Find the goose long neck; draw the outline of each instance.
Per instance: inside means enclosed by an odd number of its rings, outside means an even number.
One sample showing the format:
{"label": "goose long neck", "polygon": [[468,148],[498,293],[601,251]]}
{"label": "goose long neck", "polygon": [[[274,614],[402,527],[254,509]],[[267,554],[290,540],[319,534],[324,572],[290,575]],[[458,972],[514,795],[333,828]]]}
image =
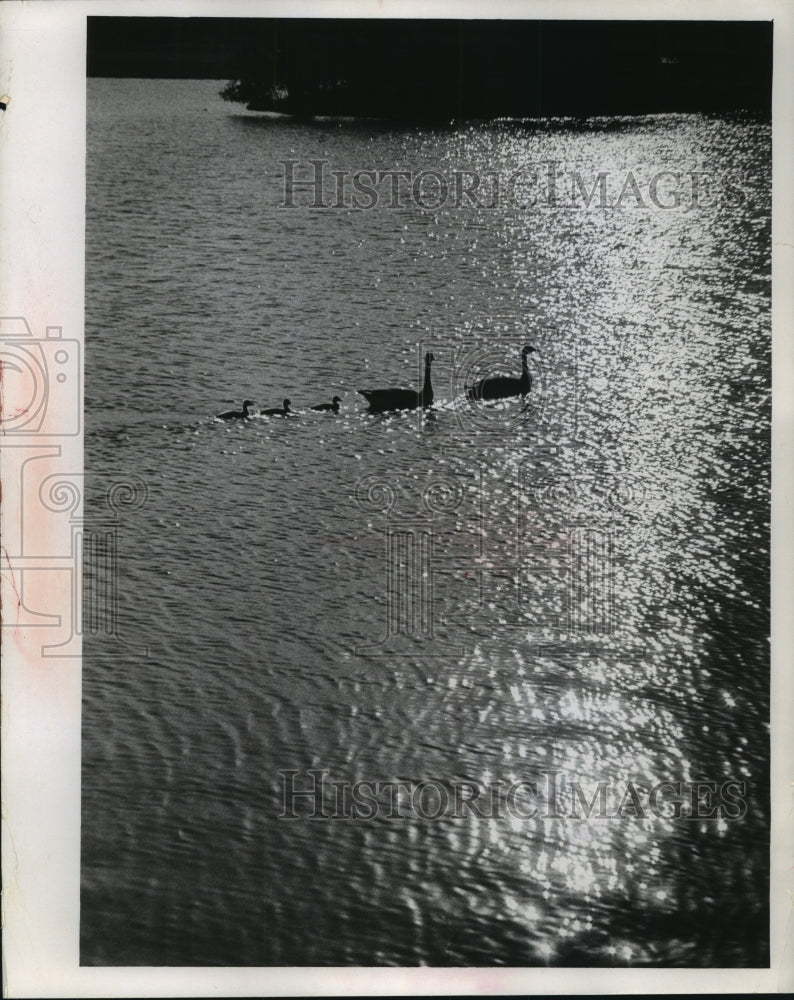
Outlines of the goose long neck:
{"label": "goose long neck", "polygon": [[431,363],[429,359],[426,359],[425,364],[425,368],[423,390],[423,394],[426,395],[432,392],[431,379]]}
{"label": "goose long neck", "polygon": [[528,367],[528,352],[526,353],[522,352],[522,372],[520,381],[521,383],[521,391],[525,394],[531,390],[532,380]]}

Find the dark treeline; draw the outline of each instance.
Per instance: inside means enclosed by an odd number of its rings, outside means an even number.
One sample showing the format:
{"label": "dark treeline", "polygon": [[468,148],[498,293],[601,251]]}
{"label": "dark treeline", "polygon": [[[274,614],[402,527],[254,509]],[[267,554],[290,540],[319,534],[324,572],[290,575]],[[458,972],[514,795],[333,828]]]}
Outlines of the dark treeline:
{"label": "dark treeline", "polygon": [[680,111],[726,112],[742,110],[769,113],[771,100],[772,22],[506,21],[174,18],[89,18],[88,75],[228,79],[227,96],[255,110],[274,110],[302,116],[349,115],[432,121],[469,120],[499,116],[540,117],[556,115],[633,114]]}

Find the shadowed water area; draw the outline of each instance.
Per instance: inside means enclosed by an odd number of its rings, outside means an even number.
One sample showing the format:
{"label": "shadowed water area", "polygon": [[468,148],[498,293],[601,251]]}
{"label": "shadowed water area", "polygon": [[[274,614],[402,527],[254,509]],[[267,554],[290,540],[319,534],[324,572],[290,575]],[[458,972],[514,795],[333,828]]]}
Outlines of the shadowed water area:
{"label": "shadowed water area", "polygon": [[[91,526],[105,516],[104,488],[116,479],[140,477],[147,500],[118,514],[118,637],[87,633],[84,654],[81,956],[85,965],[563,965],[753,966],[768,962],[768,555],[770,372],[770,125],[751,118],[690,115],[476,124],[442,129],[396,128],[379,122],[291,122],[248,115],[218,99],[219,82],[90,80],[88,90],[85,435]],[[284,209],[283,160],[326,159],[333,170],[493,171],[505,178],[553,160],[562,176],[559,203],[438,204],[412,197],[395,206]],[[661,782],[743,782],[742,809],[688,818],[648,807],[647,791]],[[329,783],[433,783],[417,811],[409,793],[371,816],[354,816]],[[372,416],[357,388],[421,387],[425,351],[434,353],[432,410]],[[487,374],[518,375],[523,344],[533,344],[529,398],[469,403],[463,386]],[[663,209],[649,201],[647,181],[662,170],[717,178],[705,196]],[[539,810],[454,808],[456,788],[488,790],[535,782]],[[571,784],[592,796],[604,781],[612,813],[629,785],[641,791],[638,815],[572,815]],[[290,398],[294,419],[214,420],[246,399],[269,408]],[[307,791],[324,771],[326,793],[313,820],[314,799],[293,799],[295,819],[285,818],[284,786]],[[607,172],[608,204],[571,196],[570,177],[578,171],[589,189]],[[629,171],[646,186],[614,206]],[[340,395],[339,415],[307,410]]]}

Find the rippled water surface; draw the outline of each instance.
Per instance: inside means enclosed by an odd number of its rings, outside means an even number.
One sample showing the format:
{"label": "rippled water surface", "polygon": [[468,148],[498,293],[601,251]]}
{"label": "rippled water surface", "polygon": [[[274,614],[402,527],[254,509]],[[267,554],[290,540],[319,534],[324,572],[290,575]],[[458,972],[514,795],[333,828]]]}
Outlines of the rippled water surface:
{"label": "rippled water surface", "polygon": [[[83,728],[82,959],[85,964],[208,965],[758,965],[767,963],[769,394],[770,390],[770,127],[754,120],[691,115],[415,129],[360,122],[299,124],[259,119],[217,99],[217,82],[88,81],[86,455],[97,520],[106,483],[136,476],[148,486],[146,502],[119,513],[118,637],[85,636]],[[618,194],[629,171],[645,181],[646,203],[427,208],[415,201],[370,211],[283,209],[279,160],[325,158],[332,168],[511,172],[550,161],[593,182],[603,170]],[[658,782],[745,782],[743,817],[677,818],[668,810],[574,819],[564,790],[578,782],[590,799],[601,781],[618,800],[630,784],[643,795]],[[422,808],[381,808],[375,817],[308,820],[309,799],[296,800],[297,820],[281,819],[283,770],[303,789],[326,772],[325,812],[334,813],[332,782],[433,782]],[[646,180],[661,169],[732,178],[742,194],[664,209],[648,203]],[[426,414],[369,415],[357,388],[420,385],[423,352],[432,349],[435,404]],[[484,372],[519,373],[521,346],[534,344],[530,400],[469,405],[462,384]],[[536,782],[541,809],[441,809],[444,793]],[[221,423],[212,416],[247,399],[274,407],[287,395],[298,417]],[[344,398],[339,416],[304,411],[337,393]],[[550,784],[562,791],[557,810],[549,812]]]}

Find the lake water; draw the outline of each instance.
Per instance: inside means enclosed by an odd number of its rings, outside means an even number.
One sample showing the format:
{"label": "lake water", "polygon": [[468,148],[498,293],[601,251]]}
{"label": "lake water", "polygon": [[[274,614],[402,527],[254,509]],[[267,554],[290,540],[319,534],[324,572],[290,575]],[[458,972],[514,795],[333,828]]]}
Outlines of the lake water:
{"label": "lake water", "polygon": [[[675,115],[643,118],[504,122],[427,130],[367,122],[296,123],[253,116],[217,98],[221,82],[98,80],[88,81],[86,412],[87,526],[104,524],[106,485],[138,477],[147,496],[118,514],[118,635],[85,634],[84,676],[81,960],[88,965],[561,965],[755,966],[768,963],[768,556],[770,372],[770,125],[752,119]],[[313,158],[332,171],[393,170],[538,175],[540,191],[554,161],[560,196],[432,205],[429,186],[395,206],[355,209],[327,177],[327,209],[311,208],[305,187],[285,209],[282,160],[294,160],[303,179]],[[421,385],[422,356],[434,352],[432,410],[373,417],[357,388]],[[533,345],[529,399],[470,405],[462,386],[488,372],[518,375],[523,344]],[[213,415],[249,399],[271,408],[287,396],[298,417],[220,422]],[[572,788],[592,799],[601,781],[612,808],[633,788],[640,807],[584,816]],[[693,808],[694,782],[715,782],[717,805],[728,781],[742,808]],[[607,205],[576,195],[577,171],[590,191],[606,173]],[[354,783],[367,781],[378,808],[348,808]],[[304,410],[337,394],[344,398],[338,417]],[[461,800],[503,789],[491,811]],[[284,795],[313,787],[325,793],[313,820],[314,799]],[[661,180],[654,204],[647,185],[662,170],[681,174]],[[652,810],[647,795],[663,781],[668,785]]]}

